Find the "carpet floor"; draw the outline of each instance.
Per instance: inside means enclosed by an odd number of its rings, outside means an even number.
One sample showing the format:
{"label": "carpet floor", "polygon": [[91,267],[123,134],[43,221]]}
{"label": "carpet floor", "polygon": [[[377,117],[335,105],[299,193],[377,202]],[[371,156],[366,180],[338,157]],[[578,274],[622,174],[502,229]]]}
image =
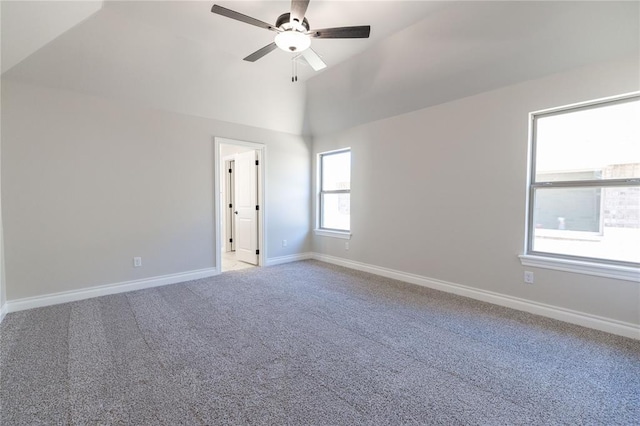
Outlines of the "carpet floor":
{"label": "carpet floor", "polygon": [[312,260],[283,265],[230,272],[217,277],[8,314],[0,327],[0,425],[62,424],[213,425],[229,424],[292,425],[409,424],[476,425],[638,424],[640,420],[640,342]]}

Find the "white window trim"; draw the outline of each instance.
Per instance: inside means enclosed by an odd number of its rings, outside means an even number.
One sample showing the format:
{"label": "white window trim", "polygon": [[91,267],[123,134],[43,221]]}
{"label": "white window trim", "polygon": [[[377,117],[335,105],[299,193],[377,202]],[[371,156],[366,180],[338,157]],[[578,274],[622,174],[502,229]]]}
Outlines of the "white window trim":
{"label": "white window trim", "polygon": [[640,268],[630,267],[619,265],[567,259],[551,257],[525,254],[519,256],[522,266],[528,266],[582,274],[635,282],[640,282]]}
{"label": "white window trim", "polygon": [[334,150],[323,152],[317,154],[317,171],[316,176],[317,182],[316,209],[316,227],[314,230],[314,234],[320,236],[330,237],[344,239],[351,239],[351,230],[344,230],[325,228],[320,227],[322,211],[321,213],[322,205],[320,200],[322,191],[322,181],[321,183],[322,176],[321,169],[322,171],[321,159],[323,155],[329,155],[347,151],[351,152],[351,147],[347,147]]}
{"label": "white window trim", "polygon": [[608,102],[637,97],[640,92],[634,92],[601,99],[533,112],[529,114],[529,140],[527,166],[526,214],[525,235],[525,253],[519,256],[522,266],[527,266],[602,277],[635,282],[640,282],[640,267],[621,265],[614,263],[606,263],[595,260],[582,259],[578,260],[564,258],[559,255],[530,251],[530,216],[532,212],[531,188],[532,176],[532,165],[534,160],[532,156],[534,116],[541,115],[552,112],[558,112],[596,105]]}
{"label": "white window trim", "polygon": [[347,231],[341,231],[324,229],[316,228],[318,229],[314,229],[314,231],[315,235],[329,237],[344,239],[351,239],[351,233]]}

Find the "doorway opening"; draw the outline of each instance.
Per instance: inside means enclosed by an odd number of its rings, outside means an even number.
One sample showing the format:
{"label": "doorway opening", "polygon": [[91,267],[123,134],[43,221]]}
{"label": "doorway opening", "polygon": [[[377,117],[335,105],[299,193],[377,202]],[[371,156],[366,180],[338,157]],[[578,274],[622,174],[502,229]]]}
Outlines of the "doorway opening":
{"label": "doorway opening", "polygon": [[214,204],[216,208],[215,222],[216,234],[216,266],[222,272],[251,268],[263,265],[264,253],[264,169],[265,145],[222,138],[215,138],[215,168],[214,185],[215,189]]}

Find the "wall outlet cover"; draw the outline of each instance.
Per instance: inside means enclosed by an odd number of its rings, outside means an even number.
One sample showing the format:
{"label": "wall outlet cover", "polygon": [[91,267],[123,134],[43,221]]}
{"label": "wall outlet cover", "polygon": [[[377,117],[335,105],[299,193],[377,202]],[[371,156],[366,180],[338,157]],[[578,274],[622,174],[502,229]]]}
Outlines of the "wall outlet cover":
{"label": "wall outlet cover", "polygon": [[524,282],[528,284],[533,284],[534,282],[534,273],[530,271],[524,271]]}

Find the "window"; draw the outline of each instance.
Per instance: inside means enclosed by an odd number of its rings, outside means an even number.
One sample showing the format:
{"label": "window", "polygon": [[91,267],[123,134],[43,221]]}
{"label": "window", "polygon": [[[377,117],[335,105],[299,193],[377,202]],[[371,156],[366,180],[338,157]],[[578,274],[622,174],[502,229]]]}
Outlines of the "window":
{"label": "window", "polygon": [[640,263],[640,118],[640,95],[634,94],[607,100],[532,114],[531,168],[529,197],[527,254],[554,258],[637,268]]}
{"label": "window", "polygon": [[350,230],[350,191],[351,169],[351,153],[350,149],[341,150],[319,154],[319,230],[329,231],[329,233],[348,233]]}

